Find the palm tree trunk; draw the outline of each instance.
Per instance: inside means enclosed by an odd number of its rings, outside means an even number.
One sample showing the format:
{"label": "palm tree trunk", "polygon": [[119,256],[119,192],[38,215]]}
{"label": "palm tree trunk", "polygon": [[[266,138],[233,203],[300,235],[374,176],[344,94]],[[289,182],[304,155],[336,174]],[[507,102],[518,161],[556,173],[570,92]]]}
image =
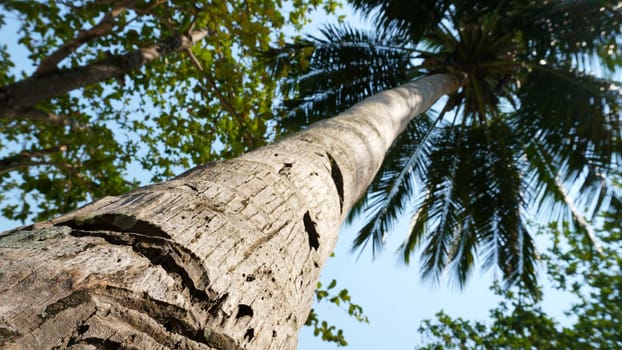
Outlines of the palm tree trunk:
{"label": "palm tree trunk", "polygon": [[8,234],[0,240],[0,345],[4,348],[103,347],[153,349],[177,348],[200,349],[292,349],[297,345],[297,333],[307,317],[321,268],[333,250],[340,227],[349,209],[364,192],[379,168],[386,150],[411,119],[428,108],[439,97],[459,87],[459,78],[447,75],[435,75],[371,97],[338,116],[315,125],[304,132],[231,160],[199,166],[167,182],[142,188],[119,197],[108,197],[50,222],[36,224]]}

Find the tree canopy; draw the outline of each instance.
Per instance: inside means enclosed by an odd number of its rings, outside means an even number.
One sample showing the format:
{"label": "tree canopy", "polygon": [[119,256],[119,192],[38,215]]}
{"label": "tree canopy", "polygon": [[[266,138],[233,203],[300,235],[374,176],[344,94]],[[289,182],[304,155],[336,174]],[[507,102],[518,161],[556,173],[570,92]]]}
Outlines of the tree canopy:
{"label": "tree canopy", "polygon": [[384,166],[353,215],[364,214],[368,220],[353,243],[355,248],[363,248],[371,241],[373,252],[381,249],[399,216],[408,215],[413,219],[401,249],[406,262],[411,261],[413,253],[420,247],[422,274],[436,280],[449,269],[459,285],[464,285],[478,254],[485,267],[497,267],[508,284],[517,282],[535,292],[537,252],[528,222],[535,219],[570,221],[598,250],[600,245],[586,219],[611,204],[618,205],[621,198],[611,188],[610,173],[621,164],[620,112],[621,94],[613,75],[622,62],[620,50],[622,11],[617,1],[569,2],[352,0],[351,4],[378,25],[375,31],[359,30],[346,25],[325,27],[320,35],[310,36],[271,51],[272,71],[289,77],[280,87],[286,98],[282,106],[281,130],[285,132],[344,110],[364,97],[422,76],[438,73],[456,74],[464,78],[464,84],[439,105],[438,110],[412,122],[387,155]]}
{"label": "tree canopy", "polygon": [[[28,1],[15,0],[0,2],[0,24],[4,33],[0,53],[0,206],[5,217],[21,221],[46,219],[57,213],[65,212],[88,200],[124,192],[136,185],[137,173],[144,172],[154,181],[172,176],[175,171],[216,158],[232,156],[261,145],[266,135],[266,122],[271,119],[275,82],[266,72],[262,61],[253,59],[257,51],[284,40],[283,30],[298,30],[309,21],[308,14],[315,9],[332,13],[338,4],[333,0],[258,1],[146,1],[142,0]],[[18,51],[18,43],[26,52]]]}

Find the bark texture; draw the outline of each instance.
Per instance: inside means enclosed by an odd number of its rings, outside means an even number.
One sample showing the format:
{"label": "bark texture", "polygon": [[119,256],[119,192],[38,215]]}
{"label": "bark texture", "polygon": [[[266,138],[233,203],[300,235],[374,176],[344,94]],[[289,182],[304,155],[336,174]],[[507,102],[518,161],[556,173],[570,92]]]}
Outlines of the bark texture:
{"label": "bark texture", "polygon": [[211,163],[191,170],[170,181],[140,189],[118,197],[108,197],[55,220],[12,232],[0,239],[0,346],[9,349],[79,348],[84,349],[123,348],[147,349],[293,349],[297,343],[297,334],[308,314],[321,268],[331,253],[344,217],[374,177],[390,144],[411,118],[428,108],[436,98],[457,88],[460,82],[454,76],[438,75],[369,98],[337,117],[315,125],[304,132],[229,161]]}

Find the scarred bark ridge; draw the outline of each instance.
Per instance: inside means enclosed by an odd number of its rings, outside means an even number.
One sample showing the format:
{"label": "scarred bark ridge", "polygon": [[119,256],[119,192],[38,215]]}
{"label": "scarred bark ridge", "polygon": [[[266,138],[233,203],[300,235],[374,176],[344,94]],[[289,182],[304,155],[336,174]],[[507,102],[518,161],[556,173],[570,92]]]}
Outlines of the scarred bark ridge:
{"label": "scarred bark ridge", "polygon": [[[34,274],[41,274],[46,277],[40,280],[33,279],[32,273],[24,276],[24,271],[9,270],[16,267],[15,263],[4,266],[2,280],[15,284],[3,283],[0,298],[4,306],[0,323],[0,344],[5,348],[27,348],[31,349],[68,348],[75,346],[92,345],[99,348],[158,348],[175,346],[168,333],[176,334],[172,338],[185,344],[185,348],[209,349],[212,342],[204,337],[202,327],[192,312],[188,312],[183,306],[152,296],[148,290],[139,291],[134,288],[123,288],[124,281],[136,279],[134,268],[147,267],[139,255],[145,254],[151,258],[148,275],[155,275],[177,286],[183,283],[186,268],[176,268],[167,258],[176,254],[160,255],[163,261],[158,261],[154,254],[142,245],[137,243],[138,256],[127,251],[127,236],[114,241],[115,249],[102,240],[91,236],[114,237],[115,231],[97,231],[89,232],[72,229],[66,226],[48,228],[40,231],[13,234],[0,240],[0,246],[5,247],[28,249],[28,256],[22,255],[24,263],[30,263]],[[186,284],[185,288],[175,287],[177,291],[187,289],[184,293],[195,294],[192,302],[207,307],[209,299]],[[18,313],[15,307],[19,300],[7,300],[12,289],[31,302]],[[88,264],[91,253],[104,249],[108,254],[100,254],[92,269],[84,269],[81,265]],[[47,251],[38,253],[32,248],[38,248],[42,241],[46,242]],[[102,260],[106,262],[109,271],[102,271]],[[168,276],[162,275],[160,267],[167,270]],[[65,328],[69,323],[77,327]],[[3,255],[11,258],[10,253]]]}

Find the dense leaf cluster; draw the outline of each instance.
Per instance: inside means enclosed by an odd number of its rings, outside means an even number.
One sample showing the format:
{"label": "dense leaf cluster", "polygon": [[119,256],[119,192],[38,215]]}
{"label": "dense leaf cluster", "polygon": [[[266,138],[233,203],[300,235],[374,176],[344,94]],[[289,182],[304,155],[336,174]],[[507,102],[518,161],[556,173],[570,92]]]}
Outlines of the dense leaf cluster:
{"label": "dense leaf cluster", "polygon": [[[156,1],[134,0],[29,1],[11,0],[0,3],[0,22],[3,40],[0,49],[0,197],[3,216],[20,221],[45,219],[59,212],[65,212],[88,200],[124,192],[135,186],[138,177],[155,181],[170,177],[181,168],[240,153],[263,144],[274,98],[275,81],[267,74],[262,62],[253,58],[256,52],[284,39],[283,30],[301,28],[308,20],[307,14],[314,9],[332,12],[337,4],[331,0],[296,0],[291,3],[267,0],[249,1]],[[38,84],[38,88],[28,89],[29,84]]]}

